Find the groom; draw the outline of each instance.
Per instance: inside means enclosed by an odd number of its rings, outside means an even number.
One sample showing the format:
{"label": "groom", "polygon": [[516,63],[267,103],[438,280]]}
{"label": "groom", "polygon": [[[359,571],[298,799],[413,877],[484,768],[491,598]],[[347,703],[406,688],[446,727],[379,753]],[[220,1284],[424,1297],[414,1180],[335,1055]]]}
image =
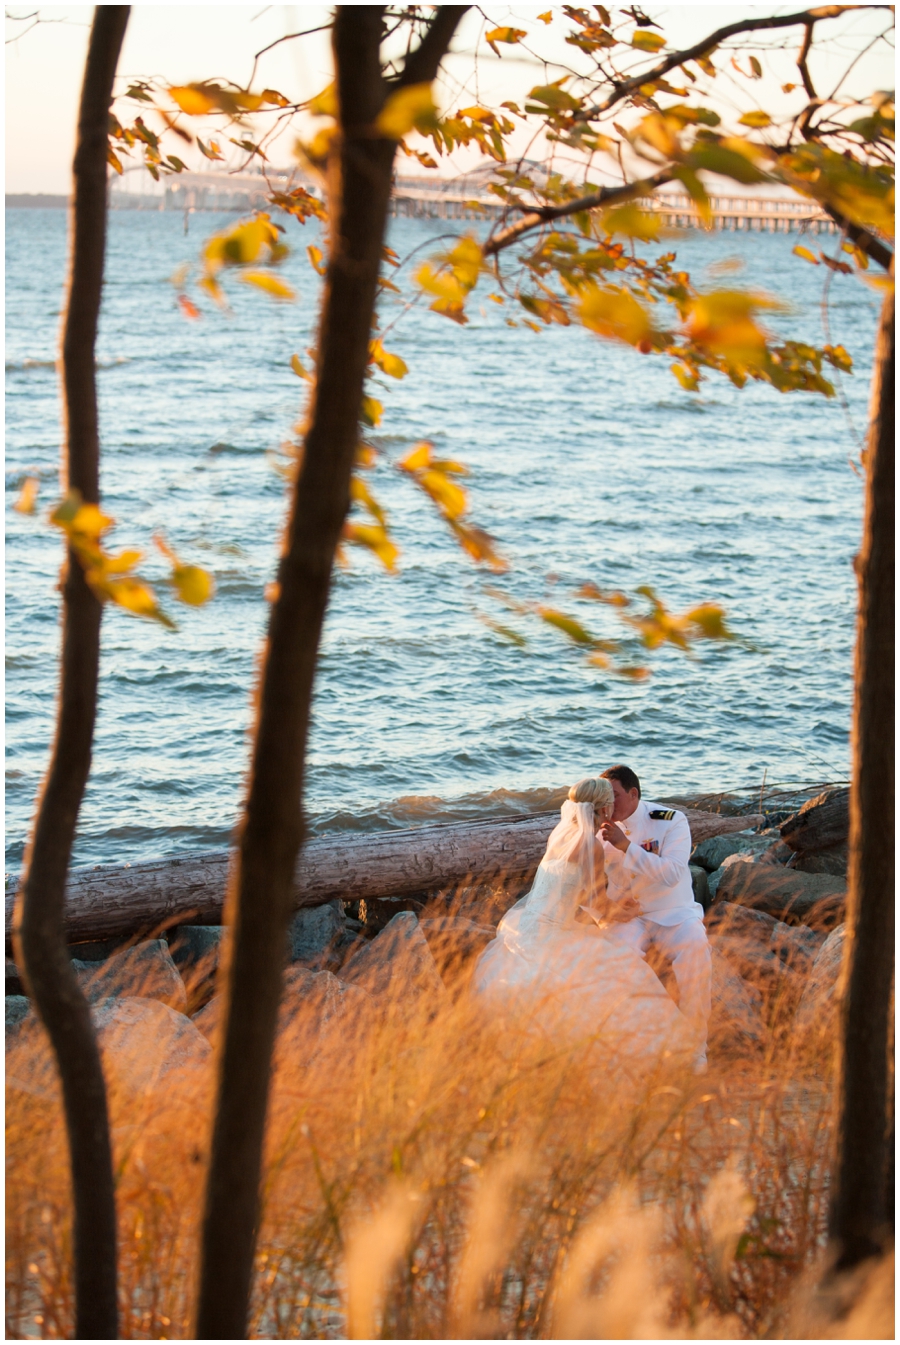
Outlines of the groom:
{"label": "groom", "polygon": [[621,903],[621,914],[631,913],[633,917],[608,928],[606,937],[625,943],[643,956],[652,945],[672,960],[681,1010],[695,1029],[695,1073],[705,1073],[707,1029],[711,992],[711,959],[701,907],[694,899],[688,863],[692,845],[688,821],[683,813],[642,800],[639,778],[628,766],[618,765],[600,773],[612,784],[615,802],[611,820],[602,825],[597,837],[603,842],[610,900]]}

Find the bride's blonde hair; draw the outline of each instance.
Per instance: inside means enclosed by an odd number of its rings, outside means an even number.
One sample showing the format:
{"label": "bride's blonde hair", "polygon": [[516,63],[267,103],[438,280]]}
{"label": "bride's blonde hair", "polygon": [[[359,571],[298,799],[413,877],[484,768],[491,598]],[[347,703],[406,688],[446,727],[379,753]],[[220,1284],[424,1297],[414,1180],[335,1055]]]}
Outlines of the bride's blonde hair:
{"label": "bride's blonde hair", "polygon": [[587,777],[570,787],[568,795],[569,800],[578,803],[589,803],[593,805],[595,810],[611,812],[615,801],[614,791],[609,780],[602,777]]}

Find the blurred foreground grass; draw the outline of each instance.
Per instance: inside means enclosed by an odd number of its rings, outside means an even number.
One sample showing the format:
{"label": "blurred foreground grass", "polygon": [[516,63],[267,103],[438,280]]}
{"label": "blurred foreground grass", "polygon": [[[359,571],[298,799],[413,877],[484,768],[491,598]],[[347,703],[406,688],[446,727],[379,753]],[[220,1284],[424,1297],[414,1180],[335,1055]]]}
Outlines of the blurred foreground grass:
{"label": "blurred foreground grass", "polygon": [[[256,1338],[892,1338],[893,1269],[886,1263],[824,1293],[814,1287],[823,1265],[833,1088],[832,1043],[825,1037],[799,1039],[791,1030],[793,1004],[771,1002],[765,1048],[718,1043],[706,1077],[695,1078],[669,1059],[638,1078],[603,1052],[602,1040],[564,1043],[528,1033],[524,1020],[500,1022],[467,995],[468,965],[444,964],[446,992],[437,1004],[397,968],[389,994],[333,1015],[298,1015],[279,1040],[272,1094],[251,1332]],[[124,1338],[188,1338],[212,1080],[211,1062],[168,1072],[163,1083],[140,1092],[130,1085],[127,1061],[107,1059],[119,1208],[121,1326]],[[73,1318],[67,1154],[54,1070],[40,1029],[21,1030],[7,1055],[7,1338],[71,1336]]]}

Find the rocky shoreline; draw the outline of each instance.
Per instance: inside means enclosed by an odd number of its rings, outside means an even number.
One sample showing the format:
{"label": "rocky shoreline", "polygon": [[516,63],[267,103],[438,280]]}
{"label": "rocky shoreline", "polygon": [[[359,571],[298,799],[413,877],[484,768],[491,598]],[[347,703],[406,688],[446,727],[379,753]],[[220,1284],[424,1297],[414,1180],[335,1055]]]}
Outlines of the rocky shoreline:
{"label": "rocky shoreline", "polygon": [[[843,948],[850,790],[831,787],[791,808],[752,812],[719,808],[730,829],[698,840],[690,858],[695,895],[703,906],[713,960],[713,1011],[710,1027],[710,1049],[756,1050],[764,1044],[772,1004],[790,1005],[797,1034],[826,1043],[830,1038]],[[414,898],[344,901],[337,899],[298,910],[291,924],[278,1048],[309,1059],[316,1054],[316,1039],[346,1013],[354,1019],[375,1010],[399,972],[405,995],[441,1002],[495,934],[497,922],[529,884],[500,881]],[[219,925],[181,925],[160,938],[128,944],[118,940],[73,944],[73,967],[90,1001],[105,1059],[133,1087],[157,1086],[175,1070],[203,1064],[218,1028],[220,1002],[215,980],[224,929]],[[6,958],[6,1036],[8,1046],[38,1025],[13,960]],[[699,798],[666,800],[708,818]],[[673,997],[677,994],[669,967],[653,965]],[[734,820],[746,818],[751,826],[734,830]]]}

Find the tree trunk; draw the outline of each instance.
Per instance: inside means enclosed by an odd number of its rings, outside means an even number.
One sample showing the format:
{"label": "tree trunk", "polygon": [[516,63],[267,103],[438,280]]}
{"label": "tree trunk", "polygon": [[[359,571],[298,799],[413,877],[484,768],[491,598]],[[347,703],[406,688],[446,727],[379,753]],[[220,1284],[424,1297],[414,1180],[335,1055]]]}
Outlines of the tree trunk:
{"label": "tree trunk", "polygon": [[[51,1041],[60,1074],[71,1163],[74,1216],[74,1268],[77,1338],[117,1339],[115,1206],[105,1084],[88,1005],[75,979],[67,949],[64,922],[66,877],[82,798],[89,773],[96,708],[102,606],[87,585],[81,565],[70,548],[62,572],[62,656],[56,734],[25,862],[14,922],[14,943],[20,967]],[[99,503],[99,445],[94,356],[104,268],[106,220],[108,114],[117,62],[129,14],[128,6],[98,6],[94,13],[81,98],[74,168],[69,284],[62,343],[62,375],[65,430],[62,488],[79,490],[86,502]]]}
{"label": "tree trunk", "polygon": [[[389,90],[380,67],[383,6],[338,7],[332,31],[339,127],[329,158],[330,251],[317,347],[317,381],[306,442],[290,509],[261,675],[249,785],[226,902],[226,921],[233,926],[226,977],[226,1020],[218,1066],[218,1090],[204,1212],[196,1334],[201,1339],[245,1337],[257,1227],[261,1160],[274,1038],[293,895],[294,867],[304,836],[302,789],[314,675],[336,548],[349,505],[349,494],[396,146],[373,129]],[[440,7],[419,47],[406,64],[399,82],[432,81],[459,19],[460,7]]]}
{"label": "tree trunk", "polygon": [[847,1269],[883,1249],[887,1230],[885,1189],[888,1178],[889,1046],[894,946],[894,493],[894,302],[891,294],[885,298],[877,341],[870,430],[866,460],[866,497],[863,542],[856,564],[859,592],[855,677],[854,762],[850,806],[849,934],[845,966],[840,1085],[838,1097],[838,1149],[829,1229],[837,1255],[836,1269]]}

